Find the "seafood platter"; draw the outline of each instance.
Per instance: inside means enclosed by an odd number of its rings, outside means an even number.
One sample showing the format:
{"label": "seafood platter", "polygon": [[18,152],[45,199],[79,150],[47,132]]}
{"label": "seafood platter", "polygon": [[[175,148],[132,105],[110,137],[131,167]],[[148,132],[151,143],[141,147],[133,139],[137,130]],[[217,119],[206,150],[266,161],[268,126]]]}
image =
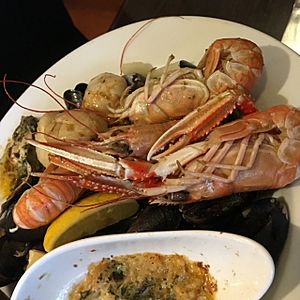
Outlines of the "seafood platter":
{"label": "seafood platter", "polygon": [[[205,230],[233,233],[253,239],[268,250],[276,265],[276,277],[264,299],[293,299],[300,291],[300,272],[294,269],[300,248],[299,221],[300,208],[296,196],[299,192],[299,181],[300,111],[297,107],[299,93],[297,87],[300,65],[300,60],[297,54],[276,40],[251,28],[227,21],[200,17],[169,17],[132,24],[106,34],[87,43],[69,54],[48,70],[33,85],[5,75],[1,82],[9,99],[15,103],[0,123],[1,138],[0,189],[1,212],[0,225],[0,281],[1,287],[16,282],[28,266],[28,259],[34,250],[43,254],[72,241],[91,236],[150,231]],[[29,86],[17,101],[10,95],[9,90],[12,84]]]}

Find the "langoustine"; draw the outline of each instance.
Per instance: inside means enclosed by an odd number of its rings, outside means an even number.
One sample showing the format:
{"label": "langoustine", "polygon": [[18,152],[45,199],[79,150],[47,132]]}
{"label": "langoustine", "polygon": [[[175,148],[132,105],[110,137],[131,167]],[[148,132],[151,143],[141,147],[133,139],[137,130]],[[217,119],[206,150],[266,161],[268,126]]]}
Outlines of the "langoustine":
{"label": "langoustine", "polygon": [[170,128],[175,125],[176,121],[170,121],[159,124],[137,124],[118,126],[114,126],[105,132],[98,134],[99,141],[92,142],[87,141],[80,144],[85,145],[92,148],[108,154],[115,155],[119,157],[138,157],[144,159],[146,158],[149,151],[152,146],[159,137]]}
{"label": "langoustine", "polygon": [[[179,165],[186,165],[182,170],[183,174],[181,178],[165,180],[167,185],[186,185],[189,192],[191,202],[216,198],[239,192],[282,188],[299,178],[300,164],[299,150],[300,142],[300,110],[286,105],[278,105],[263,112],[259,112],[248,115],[241,119],[216,128],[211,132],[206,141],[188,146],[173,154],[176,158],[170,156],[153,167],[151,171],[159,173],[166,177],[164,164],[170,163],[169,173],[177,170]],[[162,196],[159,201],[160,203],[164,201]]]}
{"label": "langoustine", "polygon": [[[83,173],[92,176],[96,174],[110,174],[129,182],[130,191],[140,197],[149,197],[153,203],[182,204],[216,198],[238,192],[280,188],[289,184],[299,177],[299,165],[300,159],[298,150],[300,143],[300,111],[292,106],[280,105],[263,112],[253,113],[241,119],[213,129],[206,140],[189,145],[161,159],[156,163],[113,158],[109,156],[94,152],[79,151],[75,146],[61,148],[34,142],[29,142],[35,146],[40,147],[64,159],[63,166],[69,167],[66,163],[70,163],[70,170],[75,171],[74,164],[79,172],[81,168]],[[101,179],[95,176],[94,188],[99,192]]]}
{"label": "langoustine", "polygon": [[[36,228],[48,224],[79,198],[83,190],[70,182],[64,182],[50,178],[41,178],[38,183],[28,189],[22,194],[13,211],[13,217],[18,227],[26,229]],[[99,134],[107,129],[107,124],[105,120],[95,112],[88,112],[74,109],[70,111],[61,111],[45,113],[39,120],[37,126],[37,133],[34,135],[36,140],[43,142],[54,141],[58,143],[63,143],[67,139],[79,141],[84,141],[93,139]],[[48,157],[48,153],[40,149],[36,149],[37,158],[42,165],[47,168],[44,173],[53,173],[54,169],[56,174],[71,175],[63,169],[50,164]],[[34,171],[42,171],[40,170],[31,170]]]}

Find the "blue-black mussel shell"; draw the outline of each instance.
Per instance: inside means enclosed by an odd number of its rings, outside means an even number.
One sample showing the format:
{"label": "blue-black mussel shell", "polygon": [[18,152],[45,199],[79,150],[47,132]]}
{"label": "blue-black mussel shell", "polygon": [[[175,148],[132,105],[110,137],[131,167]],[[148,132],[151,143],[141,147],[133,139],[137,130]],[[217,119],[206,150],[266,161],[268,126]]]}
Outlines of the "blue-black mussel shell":
{"label": "blue-black mussel shell", "polygon": [[63,97],[65,99],[65,103],[68,109],[76,109],[80,108],[82,104],[85,91],[87,87],[87,84],[85,83],[78,83],[75,87],[74,89],[69,89],[64,92]]}

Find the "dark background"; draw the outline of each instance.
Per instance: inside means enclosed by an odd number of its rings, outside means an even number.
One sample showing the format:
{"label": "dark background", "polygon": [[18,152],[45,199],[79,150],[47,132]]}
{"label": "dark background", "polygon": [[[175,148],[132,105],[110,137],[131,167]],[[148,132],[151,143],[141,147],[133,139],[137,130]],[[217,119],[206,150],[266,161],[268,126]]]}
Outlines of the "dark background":
{"label": "dark background", "polygon": [[126,0],[123,4],[118,16],[112,26],[112,28],[119,27],[137,21],[161,16],[182,15],[193,15],[220,18],[240,23],[252,27],[268,34],[280,40],[287,24],[293,7],[294,0],[164,0]]}
{"label": "dark background", "polygon": [[[71,19],[64,7],[62,1],[56,0],[47,1],[39,0],[0,0],[0,8],[1,48],[1,62],[0,73],[1,79],[6,72],[8,79],[22,80],[31,83],[52,65],[61,58],[88,40],[74,27]],[[6,96],[1,84],[0,99],[0,120],[12,103]],[[13,84],[6,85],[14,97],[16,98],[25,90],[24,86]]]}

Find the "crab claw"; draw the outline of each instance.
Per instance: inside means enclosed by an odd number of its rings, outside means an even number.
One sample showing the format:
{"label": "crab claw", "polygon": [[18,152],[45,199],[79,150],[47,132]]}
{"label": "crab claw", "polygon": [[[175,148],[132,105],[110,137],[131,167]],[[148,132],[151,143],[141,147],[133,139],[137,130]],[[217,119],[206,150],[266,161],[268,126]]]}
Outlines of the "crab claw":
{"label": "crab claw", "polygon": [[168,130],[155,142],[149,151],[147,156],[147,160],[156,159],[170,154],[192,142],[200,139],[205,136],[234,110],[239,100],[240,94],[234,90],[228,90],[216,96],[215,96],[203,105],[197,108],[187,115]]}

